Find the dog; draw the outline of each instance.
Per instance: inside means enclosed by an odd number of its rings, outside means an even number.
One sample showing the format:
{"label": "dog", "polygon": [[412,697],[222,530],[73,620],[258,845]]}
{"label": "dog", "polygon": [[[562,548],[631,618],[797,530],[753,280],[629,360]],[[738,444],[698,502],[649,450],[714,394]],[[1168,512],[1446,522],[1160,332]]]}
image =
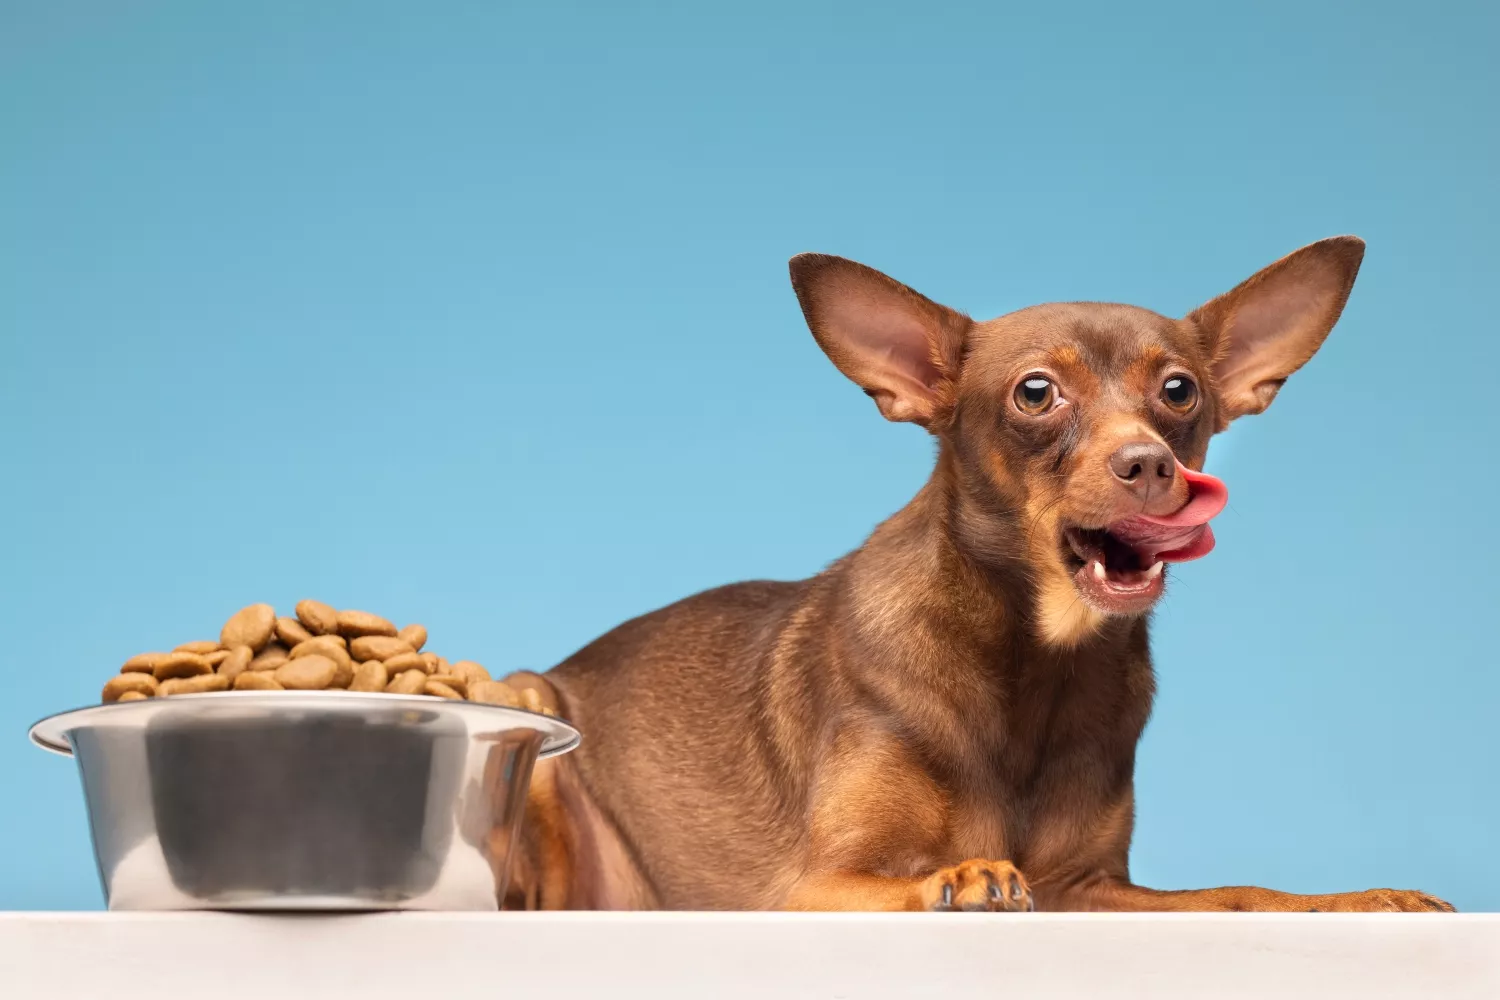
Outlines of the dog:
{"label": "dog", "polygon": [[816,343],[889,420],[918,423],[937,440],[936,466],[927,484],[858,548],[810,580],[742,583],[710,590],[619,625],[544,674],[512,674],[509,683],[586,733],[580,750],[537,766],[503,899],[505,909],[605,909],[881,911],[1451,911],[1450,904],[1419,891],[1384,889],[1306,896],[1248,886],[1164,891],[1133,884],[1129,872],[1135,751],[1153,701],[1148,619],[1173,563],[1203,555],[1214,544],[1207,520],[1224,505],[1223,484],[1200,472],[1212,435],[1269,406],[1286,380],[1313,356],[1340,317],[1363,258],[1364,242],[1348,235],[1316,242],[1281,259],[1179,320],[1117,303],[1049,303],[979,323],[866,266],[838,257],[806,253],[790,260],[790,279]]}

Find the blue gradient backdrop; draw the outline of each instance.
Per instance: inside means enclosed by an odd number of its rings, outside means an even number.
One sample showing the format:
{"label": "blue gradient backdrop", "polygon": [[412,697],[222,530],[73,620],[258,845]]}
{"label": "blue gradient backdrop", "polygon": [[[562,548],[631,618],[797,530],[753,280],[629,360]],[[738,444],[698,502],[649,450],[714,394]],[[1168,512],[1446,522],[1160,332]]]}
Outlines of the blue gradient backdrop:
{"label": "blue gradient backdrop", "polygon": [[889,424],[815,349],[784,276],[787,256],[809,248],[858,258],[976,316],[1059,298],[1120,299],[1178,315],[1306,241],[1353,231],[1371,247],[1344,322],[1266,416],[1245,421],[1215,445],[1208,466],[1232,485],[1215,555],[1177,572],[1154,633],[1162,692],[1139,758],[1135,876],[1163,888],[1251,882],[1300,891],[1419,886],[1469,909],[1500,909],[1495,530],[1497,187],[1497,7],[1393,4],[908,4],[93,3],[0,1],[0,506],[6,528],[0,598],[0,909],[101,906],[74,767],[24,743],[35,717],[92,700],[125,655],[207,635],[243,603],[315,597],[428,623],[436,647],[504,669],[548,666],[619,620],[734,578],[807,576],[850,548],[921,485],[933,451],[921,430]]}

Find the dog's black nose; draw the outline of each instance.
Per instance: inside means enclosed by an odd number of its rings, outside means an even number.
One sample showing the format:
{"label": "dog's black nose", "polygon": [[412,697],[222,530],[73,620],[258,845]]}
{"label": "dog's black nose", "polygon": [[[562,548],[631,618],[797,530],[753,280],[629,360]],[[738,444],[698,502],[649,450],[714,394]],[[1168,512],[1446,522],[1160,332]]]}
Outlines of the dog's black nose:
{"label": "dog's black nose", "polygon": [[1148,495],[1171,485],[1175,475],[1176,460],[1172,452],[1165,445],[1155,442],[1132,442],[1119,447],[1111,456],[1109,463],[1115,477],[1133,491]]}

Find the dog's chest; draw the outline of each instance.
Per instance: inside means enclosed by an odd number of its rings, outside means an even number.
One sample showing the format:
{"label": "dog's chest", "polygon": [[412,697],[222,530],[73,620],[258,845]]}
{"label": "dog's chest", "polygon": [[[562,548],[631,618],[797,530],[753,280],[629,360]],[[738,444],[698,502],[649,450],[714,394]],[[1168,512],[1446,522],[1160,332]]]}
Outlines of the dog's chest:
{"label": "dog's chest", "polygon": [[1026,863],[1049,865],[1087,850],[1117,813],[1122,798],[1128,798],[1134,749],[1149,710],[1150,691],[1141,691],[1128,670],[1088,678],[1089,684],[1069,683],[1070,677],[1051,683],[1017,684],[1009,693],[1005,712],[983,754],[961,767],[950,790],[950,852],[957,858],[979,857],[1012,860],[1026,870]]}
{"label": "dog's chest", "polygon": [[1039,858],[1075,857],[1091,838],[1097,819],[1108,814],[1114,796],[1094,774],[1086,777],[1075,770],[1054,779],[1044,776],[1035,786],[998,785],[986,793],[963,794],[954,798],[949,818],[950,842],[947,853],[952,859],[984,858],[1013,861],[1025,870]]}

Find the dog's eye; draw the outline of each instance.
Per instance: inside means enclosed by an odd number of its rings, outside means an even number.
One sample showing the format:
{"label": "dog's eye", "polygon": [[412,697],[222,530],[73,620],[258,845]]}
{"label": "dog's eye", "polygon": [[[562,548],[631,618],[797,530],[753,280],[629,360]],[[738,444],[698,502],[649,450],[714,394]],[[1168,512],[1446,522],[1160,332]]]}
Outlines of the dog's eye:
{"label": "dog's eye", "polygon": [[1170,408],[1179,412],[1185,412],[1191,409],[1197,398],[1198,391],[1196,386],[1192,380],[1184,376],[1176,375],[1167,379],[1162,388],[1161,397],[1164,403]]}
{"label": "dog's eye", "polygon": [[1050,379],[1040,375],[1032,375],[1024,379],[1016,388],[1014,397],[1017,408],[1028,415],[1039,415],[1050,410],[1056,399],[1056,390]]}

